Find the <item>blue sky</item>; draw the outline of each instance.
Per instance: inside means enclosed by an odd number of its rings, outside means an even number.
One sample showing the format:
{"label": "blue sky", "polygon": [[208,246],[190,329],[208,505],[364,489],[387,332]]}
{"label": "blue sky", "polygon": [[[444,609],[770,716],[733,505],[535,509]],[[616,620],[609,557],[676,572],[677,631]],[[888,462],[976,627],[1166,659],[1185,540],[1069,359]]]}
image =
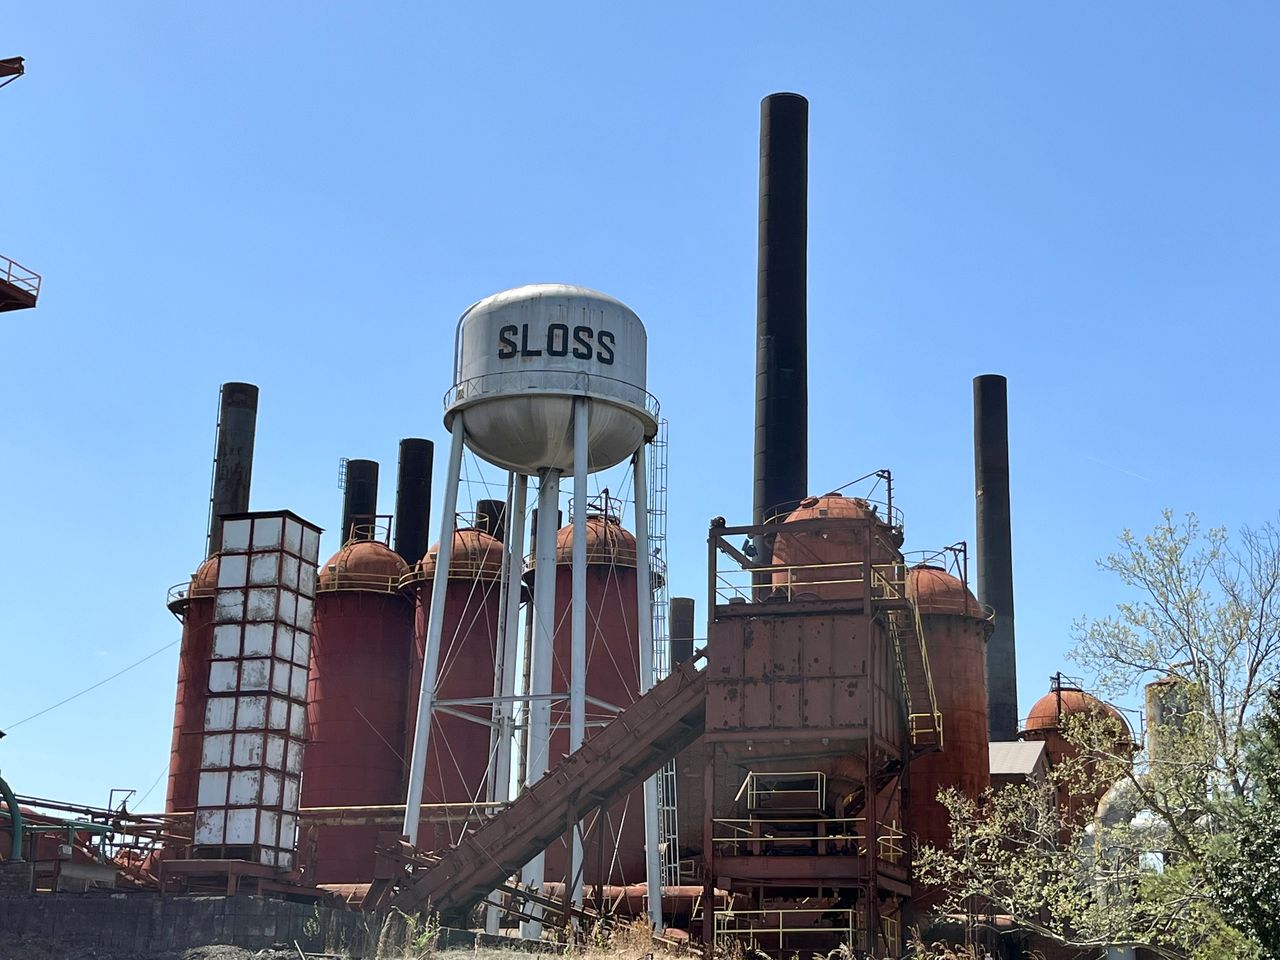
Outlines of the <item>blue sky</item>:
{"label": "blue sky", "polygon": [[[1024,714],[1064,659],[1074,618],[1105,613],[1120,595],[1094,565],[1124,526],[1147,530],[1165,506],[1233,526],[1274,517],[1276,322],[1280,299],[1280,63],[1274,52],[1280,14],[1272,4],[806,4],[692,4],[10,3],[0,15],[0,56],[25,55],[29,74],[0,93],[6,145],[0,207],[0,251],[45,275],[40,308],[1,316],[0,501],[7,505],[8,548],[0,552],[0,642],[5,660],[0,768],[19,792],[104,803],[111,786],[145,789],[162,774],[169,748],[177,647],[37,721],[12,724],[178,638],[163,596],[201,560],[218,383],[244,378],[262,386],[253,507],[287,507],[330,529],[339,525],[338,457],[382,460],[384,506],[393,500],[395,443],[404,435],[446,439],[440,418],[457,315],[478,297],[528,281],[566,281],[598,288],[631,304],[649,327],[651,388],[670,420],[672,592],[703,596],[707,518],[750,518],[758,102],[772,90],[797,90],[810,98],[811,487],[818,493],[879,467],[892,468],[912,550],[973,539],[971,377],[993,371],[1009,376],[1021,707]],[[162,781],[143,806],[162,805]]]}

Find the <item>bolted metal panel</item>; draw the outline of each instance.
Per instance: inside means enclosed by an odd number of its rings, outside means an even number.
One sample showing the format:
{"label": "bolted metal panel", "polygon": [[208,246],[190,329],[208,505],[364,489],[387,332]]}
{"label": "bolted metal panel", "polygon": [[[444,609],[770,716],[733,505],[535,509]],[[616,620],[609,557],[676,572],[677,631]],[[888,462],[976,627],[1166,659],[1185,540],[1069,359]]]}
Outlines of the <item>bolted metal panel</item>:
{"label": "bolted metal panel", "polygon": [[429,439],[405,438],[400,441],[398,478],[395,508],[395,550],[411,567],[425,556],[429,542],[430,507],[434,445]]}
{"label": "bolted metal panel", "polygon": [[506,506],[503,501],[487,499],[476,501],[477,527],[502,542],[505,538],[505,512]]}
{"label": "bolted metal panel", "polygon": [[690,659],[693,654],[695,631],[695,602],[693,598],[681,597],[672,597],[669,603],[671,655],[671,662],[673,666]]}
{"label": "bolted metal panel", "polygon": [[987,692],[989,712],[989,734],[991,741],[1011,741],[1017,738],[1018,719],[1012,561],[1006,377],[992,374],[974,378],[974,438],[978,600],[995,610],[995,628],[987,645]]}
{"label": "bolted metal panel", "polygon": [[[355,535],[355,528],[372,525],[376,519],[379,464],[374,460],[348,460],[344,494],[342,523],[340,538],[343,545]],[[361,536],[364,540],[370,538],[362,530]]]}
{"label": "bolted metal panel", "polygon": [[481,458],[506,469],[532,475],[545,468],[567,472],[573,468],[572,430],[574,397],[589,398],[588,470],[596,471],[617,465],[657,432],[657,403],[646,391],[647,338],[643,324],[630,308],[611,297],[583,287],[563,284],[532,284],[495,294],[471,306],[459,321],[456,340],[455,383],[446,400],[446,427],[458,411],[466,410],[467,444]]}
{"label": "bolted metal panel", "polygon": [[754,523],[761,524],[794,506],[808,494],[807,379],[807,214],[808,100],[791,92],[768,95],[761,103],[754,504]]}
{"label": "bolted metal panel", "polygon": [[258,387],[249,383],[227,382],[220,388],[220,405],[206,553],[206,557],[214,555],[221,541],[222,518],[229,514],[245,512],[249,509],[251,478],[259,394]]}

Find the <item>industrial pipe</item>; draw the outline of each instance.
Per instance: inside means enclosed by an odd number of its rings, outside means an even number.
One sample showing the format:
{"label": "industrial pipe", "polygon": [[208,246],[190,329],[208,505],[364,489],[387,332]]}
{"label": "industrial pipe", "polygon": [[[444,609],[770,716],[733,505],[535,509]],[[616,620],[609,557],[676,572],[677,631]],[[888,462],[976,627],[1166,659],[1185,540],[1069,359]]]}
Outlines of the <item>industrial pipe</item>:
{"label": "industrial pipe", "polygon": [[222,518],[227,515],[243,513],[249,510],[251,480],[259,391],[256,385],[229,381],[220,387],[220,402],[207,539],[206,558],[216,554],[221,548]]}
{"label": "industrial pipe", "polygon": [[430,507],[434,445],[429,439],[405,438],[400,441],[395,516],[395,550],[411,568],[427,554],[429,544]]}
{"label": "industrial pipe", "polygon": [[[342,545],[356,537],[355,528],[374,524],[376,520],[379,464],[372,460],[355,459],[347,461],[344,495],[341,537]],[[372,539],[372,536],[362,532],[359,539]]]}
{"label": "industrial pipe", "polygon": [[1007,407],[1007,382],[1004,376],[990,374],[974,378],[974,438],[978,600],[995,611],[994,629],[987,643],[986,664],[990,740],[995,743],[1017,740],[1018,722],[1011,535]]}
{"label": "industrial pipe", "polygon": [[807,353],[807,214],[808,100],[794,93],[776,93],[761,102],[758,262],[756,395],[753,524],[762,524],[789,510],[808,494]]}

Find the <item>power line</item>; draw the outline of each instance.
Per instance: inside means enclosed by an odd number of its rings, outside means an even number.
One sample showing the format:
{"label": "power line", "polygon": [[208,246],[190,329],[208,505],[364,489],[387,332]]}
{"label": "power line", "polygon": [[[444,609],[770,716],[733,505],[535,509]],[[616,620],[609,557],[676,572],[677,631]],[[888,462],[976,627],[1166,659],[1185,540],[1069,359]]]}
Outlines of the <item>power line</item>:
{"label": "power line", "polygon": [[60,701],[14,723],[8,724],[3,729],[11,730],[31,720],[39,717],[61,706],[73,701],[115,679],[155,657],[182,641],[178,638],[109,676],[86,688]]}

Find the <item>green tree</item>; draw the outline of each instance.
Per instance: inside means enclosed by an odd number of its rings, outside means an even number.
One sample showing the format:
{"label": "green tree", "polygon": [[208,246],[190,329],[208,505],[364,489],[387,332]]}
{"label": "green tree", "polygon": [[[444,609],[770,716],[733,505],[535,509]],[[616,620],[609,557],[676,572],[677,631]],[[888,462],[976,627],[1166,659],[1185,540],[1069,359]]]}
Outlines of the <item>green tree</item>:
{"label": "green tree", "polygon": [[[948,850],[924,850],[917,864],[920,877],[949,891],[943,910],[963,910],[975,901],[1054,941],[1082,947],[1139,946],[1169,958],[1259,957],[1254,925],[1221,897],[1226,862],[1249,847],[1226,836],[1224,810],[1251,807],[1258,775],[1247,748],[1266,693],[1280,674],[1280,531],[1271,524],[1230,537],[1224,529],[1202,530],[1194,514],[1178,521],[1167,511],[1152,533],[1142,538],[1125,530],[1118,550],[1099,563],[1129,590],[1113,615],[1076,624],[1072,657],[1093,676],[1095,690],[1107,697],[1131,697],[1158,679],[1167,720],[1143,750],[1103,713],[1070,718],[1063,731],[1079,753],[1056,767],[1049,782],[990,791],[976,802],[952,792],[941,797],[951,815],[953,842]],[[1059,804],[1064,792],[1079,802]]]}

